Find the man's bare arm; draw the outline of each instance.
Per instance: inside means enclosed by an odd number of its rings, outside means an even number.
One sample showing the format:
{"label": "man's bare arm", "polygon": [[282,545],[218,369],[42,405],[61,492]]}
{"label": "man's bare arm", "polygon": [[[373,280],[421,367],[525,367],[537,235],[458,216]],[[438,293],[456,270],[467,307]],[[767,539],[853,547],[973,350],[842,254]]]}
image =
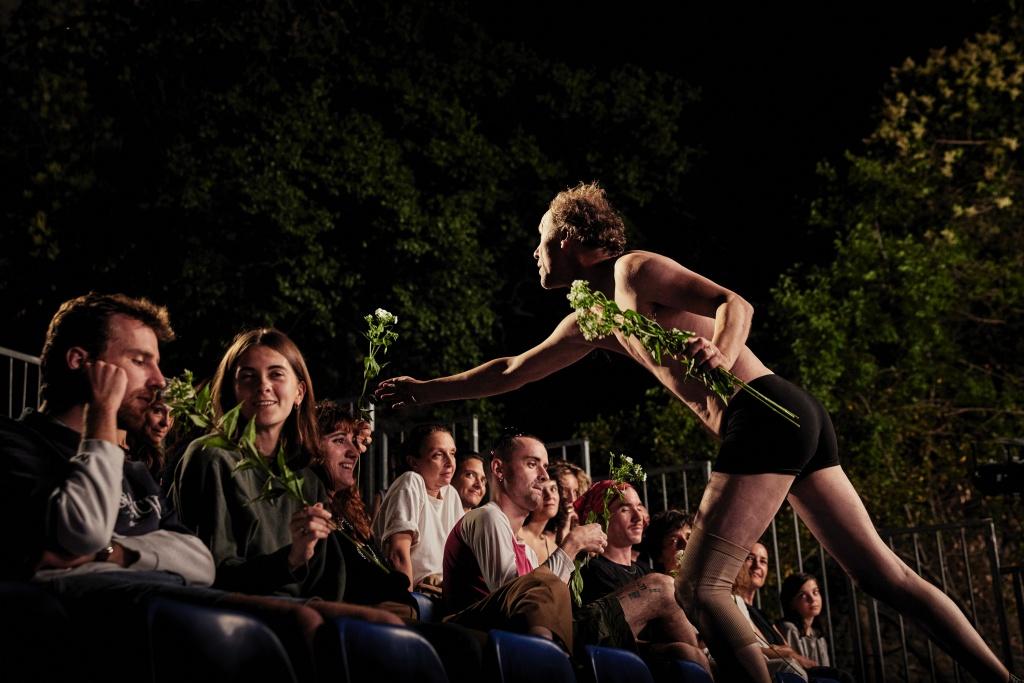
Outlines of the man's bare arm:
{"label": "man's bare arm", "polygon": [[540,344],[519,355],[494,359],[472,369],[454,375],[422,381],[406,376],[387,379],[380,383],[375,393],[378,399],[397,407],[409,404],[424,404],[463,399],[481,398],[510,392],[526,384],[543,378],[581,359],[594,348],[581,334],[576,323],[576,314],[572,313],[560,322],[551,335]]}

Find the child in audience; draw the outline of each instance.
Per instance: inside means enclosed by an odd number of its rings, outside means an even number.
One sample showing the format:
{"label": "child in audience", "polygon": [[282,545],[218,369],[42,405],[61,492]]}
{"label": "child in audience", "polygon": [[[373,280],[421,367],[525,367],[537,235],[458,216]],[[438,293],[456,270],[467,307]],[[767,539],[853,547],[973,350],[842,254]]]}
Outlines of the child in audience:
{"label": "child in audience", "polygon": [[796,573],[787,577],[781,587],[780,597],[784,618],[778,622],[779,629],[789,647],[809,661],[808,674],[813,678],[827,678],[837,680],[843,683],[853,683],[853,678],[848,672],[833,668],[830,661],[828,645],[819,621],[823,605],[822,599],[816,579],[813,575],[805,573]]}

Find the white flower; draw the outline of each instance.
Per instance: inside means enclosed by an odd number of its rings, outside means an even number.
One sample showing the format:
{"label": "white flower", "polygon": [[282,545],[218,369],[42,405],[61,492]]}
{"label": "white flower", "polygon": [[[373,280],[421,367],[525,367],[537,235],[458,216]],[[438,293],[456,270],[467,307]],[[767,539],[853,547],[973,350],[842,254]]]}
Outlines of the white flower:
{"label": "white flower", "polygon": [[398,318],[386,310],[382,308],[377,308],[375,312],[376,317],[383,323],[397,323]]}
{"label": "white flower", "polygon": [[572,307],[576,309],[587,307],[586,300],[590,297],[590,292],[588,282],[579,278],[573,282],[570,288],[570,291],[567,297]]}
{"label": "white flower", "polygon": [[631,456],[623,456],[624,461],[630,464],[632,464],[634,462]]}

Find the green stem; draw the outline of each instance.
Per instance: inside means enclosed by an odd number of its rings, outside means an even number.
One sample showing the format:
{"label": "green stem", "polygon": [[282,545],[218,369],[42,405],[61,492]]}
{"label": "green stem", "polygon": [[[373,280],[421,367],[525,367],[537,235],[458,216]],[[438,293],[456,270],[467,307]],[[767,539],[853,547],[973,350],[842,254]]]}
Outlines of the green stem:
{"label": "green stem", "polygon": [[739,385],[741,389],[746,391],[771,409],[775,412],[789,421],[796,427],[800,427],[799,416],[758,391],[745,382],[739,379],[729,371],[719,367],[720,372]]}

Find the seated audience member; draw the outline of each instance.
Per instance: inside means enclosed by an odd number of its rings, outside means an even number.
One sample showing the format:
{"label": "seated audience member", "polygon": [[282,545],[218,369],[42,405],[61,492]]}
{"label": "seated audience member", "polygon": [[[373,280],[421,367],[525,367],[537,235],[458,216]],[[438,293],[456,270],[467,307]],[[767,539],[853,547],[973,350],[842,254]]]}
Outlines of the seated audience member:
{"label": "seated audience member", "polygon": [[552,523],[556,519],[560,506],[560,499],[557,482],[550,479],[543,484],[541,504],[528,515],[520,531],[519,537],[534,551],[537,557],[538,564],[544,563],[558,545]]}
{"label": "seated audience member", "polygon": [[[640,617],[633,618],[631,602],[637,587],[653,583],[672,585],[671,579],[664,574],[651,572],[634,562],[631,557],[633,546],[641,541],[646,523],[645,510],[635,489],[628,483],[616,484],[608,479],[595,483],[574,505],[580,518],[587,519],[592,511],[600,518],[604,508],[606,491],[614,486],[619,491],[608,506],[607,546],[602,554],[592,557],[580,572],[583,580],[582,602],[584,607],[612,594],[621,601],[623,610],[633,629],[633,636],[644,652],[692,660],[708,670],[708,661],[698,644],[696,632],[671,594],[647,602]],[[661,595],[652,591],[651,597]]]}
{"label": "seated audience member", "polygon": [[458,453],[456,470],[451,484],[457,491],[462,502],[463,511],[466,512],[479,506],[487,493],[487,482],[484,459],[477,453]]}
{"label": "seated audience member", "polygon": [[164,441],[174,423],[174,419],[167,404],[158,398],[146,411],[144,423],[140,432],[127,432],[126,459],[144,463],[152,476],[163,491],[163,479],[165,474],[166,456]]}
{"label": "seated audience member", "polygon": [[479,681],[482,661],[482,644],[486,642],[486,634],[474,632],[452,625],[412,621],[419,618],[415,603],[409,591],[409,579],[405,574],[394,569],[370,536],[371,523],[359,492],[356,477],[356,464],[361,454],[357,440],[372,436],[359,430],[367,422],[356,418],[332,401],[321,401],[317,406],[317,416],[321,437],[321,447],[316,462],[331,497],[330,510],[346,535],[339,538],[346,564],[345,602],[370,605],[405,618],[411,627],[430,641],[443,661],[450,680],[454,683]]}
{"label": "seated audience member", "polygon": [[[345,535],[338,540],[345,558],[346,578],[345,601],[356,604],[375,605],[406,617],[411,616],[414,611],[414,602],[410,596],[408,576],[394,569],[371,537],[371,521],[366,511],[356,480],[357,465],[361,454],[358,444],[360,424],[366,422],[357,419],[332,401],[321,401],[316,405],[321,444],[314,462],[330,497],[329,510]],[[397,608],[380,603],[394,603],[402,608]]]}
{"label": "seated audience member", "polygon": [[679,613],[673,599],[672,579],[666,576],[634,584],[628,593],[602,597],[573,614],[567,584],[573,569],[573,558],[580,552],[602,552],[608,540],[597,522],[574,527],[542,566],[531,548],[516,538],[526,516],[541,504],[543,484],[547,481],[547,453],[541,440],[527,435],[503,436],[493,449],[490,466],[493,485],[491,502],[467,514],[454,528],[445,547],[445,602],[453,613],[449,621],[484,630],[495,628],[524,631],[553,639],[571,652],[587,644],[634,648],[635,634],[670,608]]}
{"label": "seated audience member", "polygon": [[411,586],[416,590],[440,598],[444,545],[449,532],[464,513],[460,497],[451,484],[455,468],[456,445],[449,428],[439,424],[428,424],[414,427],[405,443],[405,459],[410,471],[398,476],[388,489],[373,523],[373,532],[394,566],[409,577]]}
{"label": "seated audience member", "polygon": [[587,491],[591,484],[591,480],[588,474],[579,466],[564,460],[556,460],[550,464],[549,471],[553,473],[551,477],[558,482],[562,505],[570,509],[575,501]]}
{"label": "seated audience member", "polygon": [[268,476],[256,468],[235,471],[242,456],[237,452],[195,441],[187,448],[175,474],[174,497],[183,522],[195,531],[211,550],[217,568],[215,585],[221,588],[251,594],[313,599],[306,603],[324,616],[356,616],[389,623],[400,623],[395,616],[361,606],[342,604],[346,582],[346,564],[332,525],[326,489],[309,465],[319,446],[312,382],[299,348],[282,332],[267,327],[239,333],[221,360],[212,382],[212,400],[218,417],[241,403],[241,421],[255,421],[256,449],[272,463],[282,447],[289,468],[302,478],[302,495],[313,504],[306,507],[287,494],[272,500],[258,500]]}
{"label": "seated audience member", "polygon": [[652,568],[656,571],[673,575],[677,572],[679,555],[685,548],[692,530],[693,515],[677,510],[671,509],[655,513],[644,533],[644,539],[641,545],[642,554],[650,560]]}
{"label": "seated audience member", "polygon": [[788,646],[780,633],[754,602],[757,591],[766,584],[768,569],[768,550],[762,543],[755,543],[736,577],[733,588],[733,598],[738,608],[749,622],[767,660],[770,672],[789,671],[807,679],[806,668],[815,664]]}
{"label": "seated audience member", "polygon": [[[642,552],[643,543],[642,539],[632,546],[631,551],[631,561],[635,563],[639,560]],[[651,521],[651,516],[646,506],[642,502],[640,505],[640,509],[644,522],[645,530]]]}
{"label": "seated audience member", "polygon": [[574,643],[574,630],[567,582],[573,567],[573,558],[582,550],[598,552],[604,545],[604,535],[597,524],[576,527],[542,566],[538,564],[535,552],[516,537],[526,516],[540,504],[543,484],[547,479],[547,453],[540,441],[532,436],[502,436],[492,451],[490,459],[491,502],[466,514],[457,522],[447,540],[444,553],[444,602],[449,622],[485,631],[495,628],[527,633],[553,640],[572,653]]}
{"label": "seated audience member", "polygon": [[827,641],[819,624],[819,619],[822,609],[822,600],[816,579],[812,574],[798,573],[787,577],[781,586],[780,597],[783,609],[783,619],[777,624],[787,645],[814,664],[807,667],[808,674],[813,678],[829,678],[852,683],[852,678],[849,673],[831,667]]}
{"label": "seated audience member", "polygon": [[133,571],[160,570],[176,575],[177,584],[212,584],[212,565],[207,549],[178,522],[172,508],[162,499],[145,463],[127,461],[119,444],[117,429],[141,434],[149,409],[165,381],[159,369],[159,342],[174,339],[165,308],[125,296],[89,294],[64,303],[51,321],[41,358],[43,404],[39,412],[28,409],[18,422],[3,421],[4,476],[2,485],[8,546],[3,555],[2,579],[54,577],[129,568]]}
{"label": "seated audience member", "polygon": [[214,579],[214,563],[208,549],[180,523],[143,463],[126,461],[117,440],[117,429],[141,432],[146,412],[165,382],[159,368],[159,343],[173,338],[166,310],[142,299],[91,293],[63,303],[50,324],[41,356],[43,405],[38,412],[29,409],[17,422],[0,417],[0,507],[6,549],[0,557],[0,578],[6,581],[31,579],[58,598],[77,630],[74,642],[61,647],[79,647],[83,661],[67,653],[81,670],[104,671],[104,680],[135,681],[148,671],[145,602],[152,595],[249,611],[267,622],[281,638],[301,679],[310,680],[313,637],[322,619],[306,606],[206,589]]}

